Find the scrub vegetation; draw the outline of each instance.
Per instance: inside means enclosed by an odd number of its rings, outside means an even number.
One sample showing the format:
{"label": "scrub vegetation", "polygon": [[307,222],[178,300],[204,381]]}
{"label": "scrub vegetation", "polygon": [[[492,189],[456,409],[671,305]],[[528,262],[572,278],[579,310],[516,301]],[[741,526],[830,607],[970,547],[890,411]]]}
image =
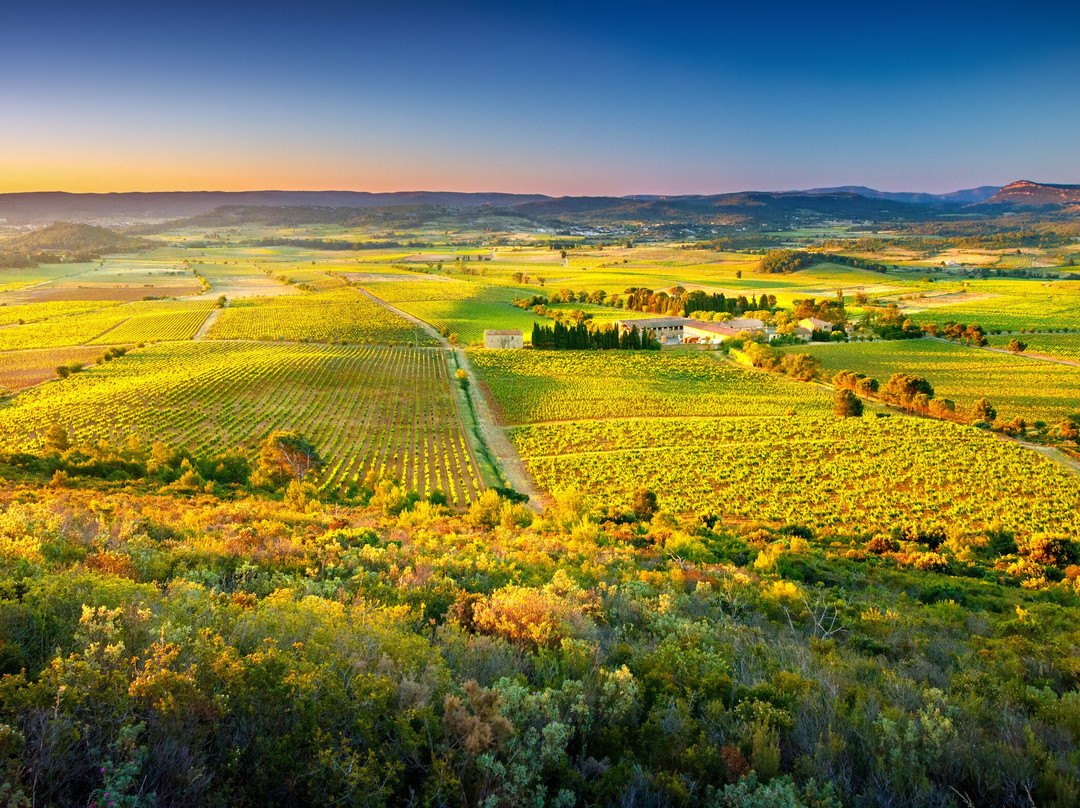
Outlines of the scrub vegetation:
{"label": "scrub vegetation", "polygon": [[[1080,802],[1080,392],[1075,224],[1068,210],[960,207],[838,194],[744,194],[721,198],[511,201],[458,208],[440,199],[376,208],[234,206],[121,230],[64,225],[0,232],[0,807],[346,806],[672,808],[1068,808]],[[484,349],[484,330],[521,329],[525,349]],[[660,315],[696,326],[684,344],[648,326]]]}

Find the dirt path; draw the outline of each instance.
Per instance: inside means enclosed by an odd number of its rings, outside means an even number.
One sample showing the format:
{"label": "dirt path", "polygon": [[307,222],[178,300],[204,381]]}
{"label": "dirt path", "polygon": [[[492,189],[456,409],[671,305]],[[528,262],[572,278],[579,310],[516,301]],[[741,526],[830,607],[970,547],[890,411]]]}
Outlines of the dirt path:
{"label": "dirt path", "polygon": [[222,309],[217,308],[212,309],[200,327],[192,338],[192,339],[197,341],[205,339],[207,334],[219,315]]}
{"label": "dirt path", "polygon": [[[1009,355],[1070,366],[1080,367],[1080,362],[1025,351],[1018,353],[1014,353],[1006,348],[1000,348],[988,346],[969,346],[985,351]],[[934,341],[950,344],[963,344],[940,337],[928,336],[927,338]],[[1006,332],[1006,335],[1013,333],[1020,335],[1020,332]]]}
{"label": "dirt path", "polygon": [[1066,365],[1076,367],[1080,367],[1080,362],[1033,353],[1025,352],[1014,354],[1006,348],[996,348],[985,346],[980,349],[992,352],[1001,353],[1042,361]]}
{"label": "dirt path", "polygon": [[1046,446],[1029,442],[1022,439],[1000,434],[995,434],[1000,440],[1012,442],[1031,450],[1058,464],[1074,474],[1080,477],[1080,462],[1054,447]]}
{"label": "dirt path", "polygon": [[[530,497],[529,506],[538,512],[542,512],[549,499],[528,472],[523,462],[511,443],[504,430],[497,425],[488,401],[479,382],[475,368],[463,349],[453,346],[430,324],[386,302],[363,289],[357,290],[377,304],[420,327],[439,342],[441,346],[453,352],[457,365],[468,373],[470,387],[475,393],[472,397],[476,421],[480,431],[480,436],[489,451],[487,453],[495,458],[501,473],[509,485],[517,491]],[[484,455],[483,447],[474,447],[474,451]],[[470,430],[462,430],[468,435]]]}

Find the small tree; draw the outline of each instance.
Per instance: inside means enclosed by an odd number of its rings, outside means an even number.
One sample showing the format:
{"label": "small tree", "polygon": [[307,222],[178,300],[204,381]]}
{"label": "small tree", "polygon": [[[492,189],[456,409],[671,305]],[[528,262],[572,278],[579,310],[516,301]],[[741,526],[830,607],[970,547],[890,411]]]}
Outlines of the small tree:
{"label": "small tree", "polygon": [[996,418],[997,413],[995,409],[986,398],[981,398],[975,404],[973,410],[973,416],[976,421],[983,421],[991,424]]}
{"label": "small tree", "polygon": [[836,391],[834,398],[834,415],[839,418],[858,417],[862,416],[864,408],[863,402],[853,393],[849,390],[845,389],[841,389]]}
{"label": "small tree", "polygon": [[1027,344],[1013,337],[1008,344],[1008,350],[1015,354],[1020,353],[1026,350]]}
{"label": "small tree", "polygon": [[465,390],[469,387],[469,380],[468,373],[462,368],[458,368],[455,373],[455,377],[462,389]]}
{"label": "small tree", "polygon": [[305,437],[297,432],[276,431],[267,436],[262,445],[258,463],[259,478],[278,487],[285,485],[288,480],[293,479],[301,483],[309,473],[315,472],[324,464],[313,444]]}
{"label": "small tree", "polygon": [[67,429],[57,423],[52,423],[45,431],[43,437],[46,451],[51,452],[60,453],[65,451],[71,446],[71,442]]}
{"label": "small tree", "polygon": [[631,507],[635,517],[641,521],[649,521],[659,511],[658,501],[655,492],[644,488],[640,488],[634,492],[632,500]]}

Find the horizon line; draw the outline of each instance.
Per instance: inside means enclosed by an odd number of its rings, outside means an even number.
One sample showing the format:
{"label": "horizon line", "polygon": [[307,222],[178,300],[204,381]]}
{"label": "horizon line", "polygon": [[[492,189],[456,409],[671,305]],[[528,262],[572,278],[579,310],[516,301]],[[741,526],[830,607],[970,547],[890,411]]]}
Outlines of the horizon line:
{"label": "horizon line", "polygon": [[816,186],[809,188],[745,188],[737,190],[721,191],[668,193],[651,191],[643,191],[620,194],[605,193],[565,194],[554,194],[537,191],[507,191],[503,190],[469,191],[442,189],[406,189],[387,191],[376,191],[341,188],[251,188],[237,190],[211,189],[207,188],[197,189],[120,190],[100,191],[71,191],[59,189],[8,191],[0,191],[0,196],[33,195],[107,196],[169,194],[228,194],[293,193],[360,194],[375,196],[418,194],[452,194],[466,196],[500,195],[513,196],[539,196],[553,199],[566,198],[628,198],[648,196],[664,198],[717,196],[745,193],[799,193],[836,190],[847,188],[863,188],[881,193],[900,194],[926,194],[938,196],[985,188],[1001,188],[1024,181],[1049,186],[1070,186],[1068,183],[1038,181],[1024,178],[1004,183],[983,183],[941,192],[921,190],[886,190],[858,183]]}

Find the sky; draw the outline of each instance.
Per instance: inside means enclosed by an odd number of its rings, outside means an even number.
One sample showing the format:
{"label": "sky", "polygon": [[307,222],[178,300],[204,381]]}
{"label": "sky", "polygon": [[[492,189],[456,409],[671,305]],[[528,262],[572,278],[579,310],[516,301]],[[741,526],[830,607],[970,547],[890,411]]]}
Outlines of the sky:
{"label": "sky", "polygon": [[517,2],[205,2],[78,2],[0,4],[0,192],[302,189],[500,191],[562,195],[683,194],[851,185],[938,192],[1018,180],[1080,184],[1080,3],[1048,2],[790,2],[786,0],[645,3],[524,0]]}

